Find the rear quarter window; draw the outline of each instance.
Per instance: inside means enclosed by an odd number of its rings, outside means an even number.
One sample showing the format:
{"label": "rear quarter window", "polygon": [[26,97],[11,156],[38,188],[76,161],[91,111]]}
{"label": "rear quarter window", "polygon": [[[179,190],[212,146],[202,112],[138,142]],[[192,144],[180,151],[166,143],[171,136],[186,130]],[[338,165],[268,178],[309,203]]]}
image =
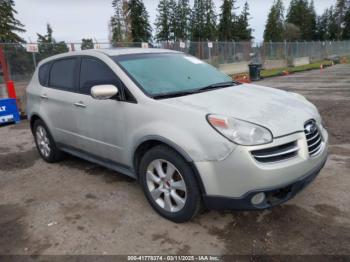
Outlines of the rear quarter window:
{"label": "rear quarter window", "polygon": [[49,85],[48,84],[49,76],[49,74],[51,63],[47,63],[41,66],[40,66],[38,75],[39,79],[39,81],[40,85],[45,86]]}

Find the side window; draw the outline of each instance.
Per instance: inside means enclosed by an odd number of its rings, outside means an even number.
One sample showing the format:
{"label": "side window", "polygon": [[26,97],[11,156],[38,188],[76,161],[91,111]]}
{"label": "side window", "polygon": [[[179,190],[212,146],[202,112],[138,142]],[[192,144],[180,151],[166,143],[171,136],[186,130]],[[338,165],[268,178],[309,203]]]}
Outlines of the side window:
{"label": "side window", "polygon": [[82,58],[81,66],[80,79],[80,92],[84,94],[90,94],[91,87],[96,86],[94,85],[113,84],[119,86],[120,81],[113,71],[105,64],[102,62],[92,58]]}
{"label": "side window", "polygon": [[50,87],[52,87],[62,89],[69,91],[74,91],[76,85],[76,81],[77,71],[76,72],[77,59],[75,58],[69,58],[67,59],[63,59],[53,62],[50,73]]}
{"label": "side window", "polygon": [[49,72],[51,64],[52,63],[47,63],[43,65],[39,68],[39,72],[38,74],[40,85],[45,86],[49,85],[48,84],[49,76]]}

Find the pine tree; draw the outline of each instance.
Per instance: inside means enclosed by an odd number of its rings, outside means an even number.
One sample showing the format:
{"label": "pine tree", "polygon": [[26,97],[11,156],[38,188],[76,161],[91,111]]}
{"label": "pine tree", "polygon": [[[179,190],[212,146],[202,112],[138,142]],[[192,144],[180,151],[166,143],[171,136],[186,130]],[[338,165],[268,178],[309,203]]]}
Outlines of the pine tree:
{"label": "pine tree", "polygon": [[322,15],[317,18],[316,31],[316,39],[321,41],[328,40],[329,38],[328,32],[329,16],[329,9],[326,9]]}
{"label": "pine tree", "polygon": [[342,38],[344,40],[350,40],[350,6],[344,16],[344,22],[343,26],[345,27],[343,27]]}
{"label": "pine tree", "polygon": [[308,1],[309,0],[292,0],[290,4],[289,10],[287,16],[286,22],[292,24],[293,24],[299,28],[301,33],[301,40],[312,40],[313,38],[314,32],[313,25],[312,16],[310,13],[310,7]]}
{"label": "pine tree", "polygon": [[169,0],[169,18],[170,36],[170,40],[175,41],[176,41],[176,31],[178,26],[177,9],[177,4],[175,0]]}
{"label": "pine tree", "polygon": [[22,43],[25,41],[15,32],[21,33],[25,32],[24,27],[23,29],[24,26],[20,21],[15,18],[15,14],[17,14],[17,12],[14,8],[15,4],[13,0],[1,0],[0,3],[0,42],[18,43]]}
{"label": "pine tree", "polygon": [[187,40],[189,37],[190,25],[189,21],[190,21],[191,10],[189,6],[189,0],[178,0],[175,13],[176,13],[176,18],[175,39],[178,40]]}
{"label": "pine tree", "polygon": [[212,41],[216,40],[217,33],[216,26],[216,21],[215,6],[213,0],[206,0],[205,3],[205,10],[206,8],[205,15],[205,25],[204,36],[206,40],[208,40]]}
{"label": "pine tree", "polygon": [[93,39],[87,39],[83,38],[82,40],[81,49],[82,50],[92,49],[94,48]]}
{"label": "pine tree", "polygon": [[328,29],[327,27],[328,35],[328,40],[333,40],[331,41],[337,40],[339,32],[339,29],[336,15],[333,7],[332,5],[329,9],[328,16]]}
{"label": "pine tree", "polygon": [[252,30],[249,26],[249,18],[250,14],[249,11],[249,7],[248,2],[246,2],[240,15],[238,19],[237,26],[237,32],[236,37],[237,35],[237,40],[242,41],[250,41],[252,38]]}
{"label": "pine tree", "polygon": [[38,41],[39,53],[39,59],[43,59],[50,56],[61,53],[68,52],[69,50],[65,42],[61,41],[62,42],[56,42],[52,35],[53,35],[53,31],[50,25],[48,23],[47,25],[47,33],[46,35],[42,35],[37,33],[38,38],[37,43]]}
{"label": "pine tree", "polygon": [[171,12],[170,11],[170,1],[168,0],[160,0],[159,4],[158,5],[157,12],[158,12],[155,25],[156,27],[156,40],[161,41],[169,41],[171,36],[170,21]]}
{"label": "pine tree", "polygon": [[195,0],[194,5],[192,10],[191,21],[191,37],[192,41],[201,41],[216,40],[216,19],[215,8],[214,4],[212,0]]}
{"label": "pine tree", "polygon": [[280,42],[284,40],[284,8],[283,4],[281,0],[276,0],[270,10],[265,28],[264,35],[264,41],[268,42],[269,41]]}
{"label": "pine tree", "polygon": [[220,19],[218,27],[218,37],[220,41],[231,41],[233,40],[234,22],[236,20],[234,16],[235,2],[234,0],[224,0],[222,5],[221,8],[221,12]]}
{"label": "pine tree", "polygon": [[112,16],[110,20],[111,32],[111,42],[115,44],[115,43],[125,41],[127,38],[127,30],[125,13],[124,6],[125,1],[123,0],[113,0],[112,2],[112,6],[114,10],[114,15]]}
{"label": "pine tree", "polygon": [[128,4],[128,14],[127,12],[129,23],[130,21],[130,28],[132,40],[134,42],[147,42],[151,39],[152,33],[151,35],[152,30],[149,21],[149,16],[144,4],[142,0],[130,0]]}
{"label": "pine tree", "polygon": [[314,1],[315,0],[311,0],[308,10],[309,16],[310,30],[312,34],[311,39],[313,40],[317,40],[317,15],[315,10]]}
{"label": "pine tree", "polygon": [[334,14],[336,21],[338,29],[337,31],[336,40],[341,40],[343,35],[343,28],[345,20],[345,16],[347,11],[347,4],[346,0],[337,0],[336,6],[335,9]]}
{"label": "pine tree", "polygon": [[205,27],[205,0],[194,0],[194,3],[193,8],[191,14],[191,40],[194,41],[205,41],[204,35]]}

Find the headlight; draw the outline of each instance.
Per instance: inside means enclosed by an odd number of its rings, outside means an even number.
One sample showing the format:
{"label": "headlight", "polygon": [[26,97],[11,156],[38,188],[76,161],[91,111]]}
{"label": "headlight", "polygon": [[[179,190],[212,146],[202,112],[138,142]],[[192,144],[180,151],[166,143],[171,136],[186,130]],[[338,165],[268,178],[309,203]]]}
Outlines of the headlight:
{"label": "headlight", "polygon": [[268,143],[272,142],[272,136],[271,132],[267,129],[261,126],[248,122],[230,117],[223,116],[219,115],[208,115],[207,119],[211,126],[224,136],[233,142],[242,145],[250,146],[253,145],[259,145]]}

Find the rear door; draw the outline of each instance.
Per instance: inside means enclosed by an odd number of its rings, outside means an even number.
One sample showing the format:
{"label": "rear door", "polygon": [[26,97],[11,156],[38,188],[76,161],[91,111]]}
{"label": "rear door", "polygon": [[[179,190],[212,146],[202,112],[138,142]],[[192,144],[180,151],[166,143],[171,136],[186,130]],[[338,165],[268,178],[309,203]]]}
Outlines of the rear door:
{"label": "rear door", "polygon": [[125,103],[117,99],[117,97],[105,100],[98,100],[91,97],[91,88],[96,85],[111,84],[117,86],[121,92],[121,83],[119,79],[111,69],[102,61],[96,58],[86,56],[81,58],[79,89],[80,94],[78,99],[74,101],[82,106],[76,108],[76,114],[78,122],[78,131],[80,135],[80,141],[85,151],[106,160],[110,160],[121,164],[123,155],[125,129],[124,118],[124,109]]}
{"label": "rear door", "polygon": [[47,86],[42,89],[40,97],[41,101],[41,107],[40,111],[45,115],[45,119],[56,142],[68,145],[74,147],[78,147],[77,140],[78,135],[77,130],[78,124],[76,120],[75,107],[74,103],[79,95],[78,92],[79,61],[78,57],[68,57],[62,59],[54,60],[51,64],[49,77]]}

